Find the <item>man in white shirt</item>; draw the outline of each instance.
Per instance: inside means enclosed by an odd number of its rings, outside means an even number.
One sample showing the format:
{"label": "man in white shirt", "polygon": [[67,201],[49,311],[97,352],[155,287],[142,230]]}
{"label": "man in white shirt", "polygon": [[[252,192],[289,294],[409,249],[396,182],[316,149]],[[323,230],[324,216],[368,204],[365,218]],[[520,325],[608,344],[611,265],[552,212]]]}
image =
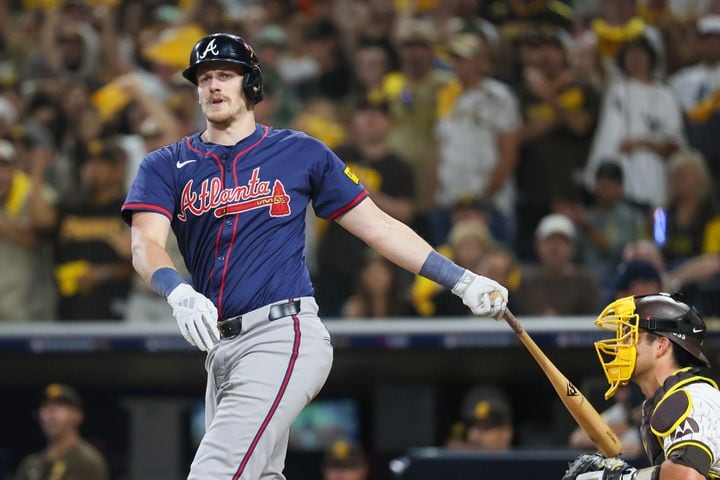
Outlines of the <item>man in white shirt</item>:
{"label": "man in white shirt", "polygon": [[448,44],[452,68],[457,77],[457,82],[451,84],[439,93],[439,106],[441,117],[436,128],[439,146],[438,176],[437,203],[443,208],[448,208],[463,197],[476,197],[492,203],[507,219],[511,219],[514,196],[511,178],[516,166],[518,145],[516,132],[520,122],[517,100],[509,88],[505,84],[488,77],[490,66],[487,47],[479,36],[465,32],[452,38]]}

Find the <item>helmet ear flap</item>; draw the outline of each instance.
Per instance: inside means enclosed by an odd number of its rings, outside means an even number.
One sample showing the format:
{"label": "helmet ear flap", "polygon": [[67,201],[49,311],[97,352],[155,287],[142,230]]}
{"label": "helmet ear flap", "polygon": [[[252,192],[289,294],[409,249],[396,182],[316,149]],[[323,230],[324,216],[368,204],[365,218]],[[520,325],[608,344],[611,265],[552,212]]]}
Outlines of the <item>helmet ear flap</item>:
{"label": "helmet ear flap", "polygon": [[262,73],[260,67],[257,65],[253,65],[247,73],[245,74],[243,82],[243,91],[246,97],[254,104],[256,104],[262,101],[264,95],[262,81]]}

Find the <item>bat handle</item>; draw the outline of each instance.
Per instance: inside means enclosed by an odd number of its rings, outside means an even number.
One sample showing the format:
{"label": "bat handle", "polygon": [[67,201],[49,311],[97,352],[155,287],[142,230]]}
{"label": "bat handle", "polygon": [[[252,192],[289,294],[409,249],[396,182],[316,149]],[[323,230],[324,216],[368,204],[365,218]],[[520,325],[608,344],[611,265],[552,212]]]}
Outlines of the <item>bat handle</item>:
{"label": "bat handle", "polygon": [[503,318],[513,330],[518,335],[522,334],[524,331],[523,327],[509,309],[506,309]]}

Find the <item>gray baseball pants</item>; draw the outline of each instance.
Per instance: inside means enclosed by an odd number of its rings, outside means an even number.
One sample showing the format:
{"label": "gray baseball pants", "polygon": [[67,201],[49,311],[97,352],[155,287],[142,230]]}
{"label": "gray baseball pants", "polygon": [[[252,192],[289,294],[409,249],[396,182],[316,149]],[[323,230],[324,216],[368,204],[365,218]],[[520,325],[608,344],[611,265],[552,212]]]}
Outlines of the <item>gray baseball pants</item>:
{"label": "gray baseball pants", "polygon": [[198,448],[187,480],[282,480],[290,426],[301,411],[318,393],[326,380],[331,368],[333,355],[329,334],[318,316],[318,306],[313,297],[302,297],[299,314],[268,321],[270,304],[243,315],[241,334],[234,338],[220,341],[208,355],[206,361],[207,378],[205,416],[206,432]]}

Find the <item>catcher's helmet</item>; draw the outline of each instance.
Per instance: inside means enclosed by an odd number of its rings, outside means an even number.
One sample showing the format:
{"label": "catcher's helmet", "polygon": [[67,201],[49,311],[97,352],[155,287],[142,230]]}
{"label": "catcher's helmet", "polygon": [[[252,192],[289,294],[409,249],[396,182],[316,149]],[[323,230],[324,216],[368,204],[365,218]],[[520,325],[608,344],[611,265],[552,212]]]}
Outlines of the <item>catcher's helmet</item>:
{"label": "catcher's helmet", "polygon": [[196,70],[199,65],[208,62],[228,62],[242,65],[246,70],[243,81],[243,90],[247,98],[255,104],[260,102],[263,97],[262,74],[257,56],[247,42],[239,36],[226,33],[216,33],[207,36],[198,41],[193,48],[189,60],[189,65],[182,73],[187,80],[197,85],[197,79]]}
{"label": "catcher's helmet", "polygon": [[618,387],[626,384],[632,376],[636,362],[636,347],[639,337],[639,328],[665,337],[689,353],[693,364],[703,367],[710,367],[709,363],[701,349],[706,333],[706,325],[695,309],[667,294],[660,293],[643,296],[631,296],[618,299],[608,305],[594,322],[601,329],[616,333],[614,337],[594,342],[596,351],[610,386],[605,395],[606,400],[614,395]]}
{"label": "catcher's helmet", "polygon": [[640,328],[648,330],[657,335],[664,336],[688,352],[692,357],[697,366],[710,367],[709,361],[703,353],[701,348],[706,335],[706,325],[695,309],[667,294],[655,294],[635,297],[636,312],[639,318],[638,323]]}

